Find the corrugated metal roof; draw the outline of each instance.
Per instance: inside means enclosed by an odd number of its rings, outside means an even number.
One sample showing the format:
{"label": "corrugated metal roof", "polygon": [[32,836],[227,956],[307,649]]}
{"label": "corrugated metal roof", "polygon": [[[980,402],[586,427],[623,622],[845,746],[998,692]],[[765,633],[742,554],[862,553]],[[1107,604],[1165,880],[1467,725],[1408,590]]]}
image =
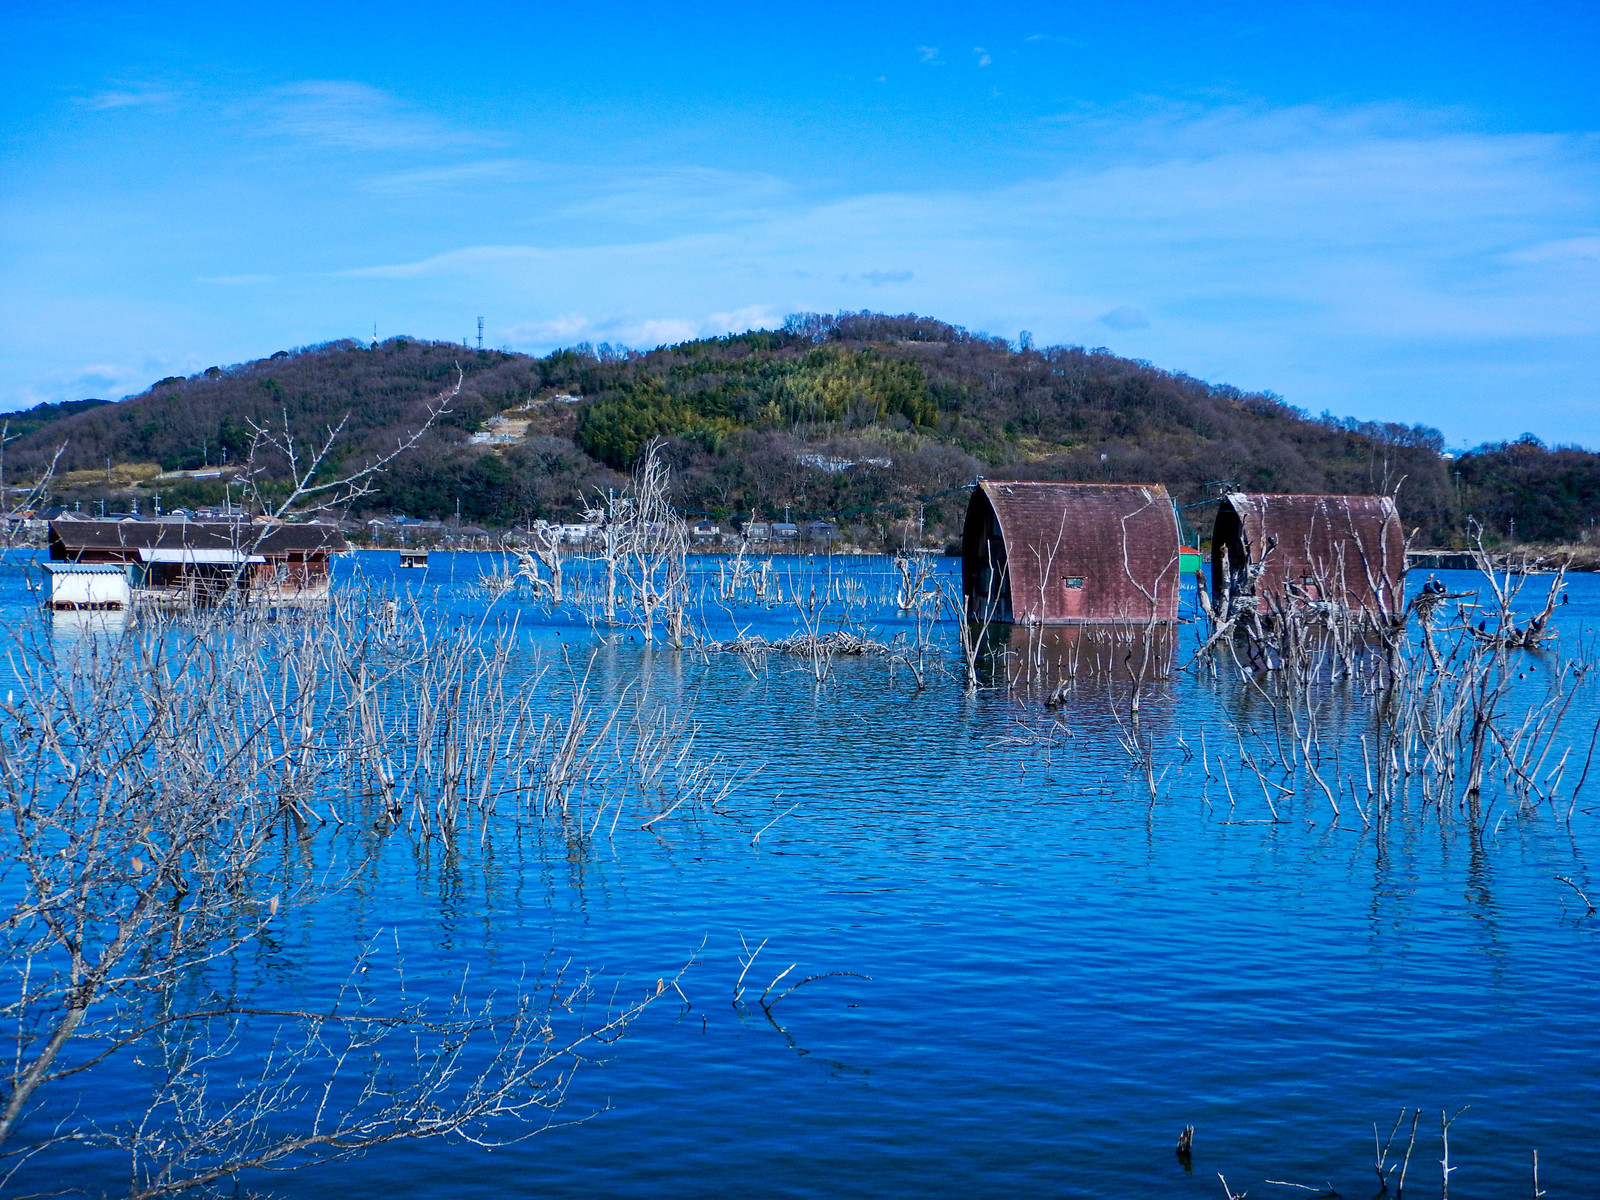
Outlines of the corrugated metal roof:
{"label": "corrugated metal roof", "polygon": [[54,575],[105,575],[126,576],[127,568],[123,565],[112,563],[85,563],[45,561],[38,564],[45,572]]}
{"label": "corrugated metal roof", "polygon": [[263,526],[244,523],[213,522],[56,520],[50,523],[51,557],[60,560],[119,558],[132,559],[140,549],[242,551],[274,558],[343,552],[349,548],[341,532],[334,526],[306,524]]}
{"label": "corrugated metal roof", "polygon": [[[970,601],[981,588],[982,556],[1003,554],[1010,613],[1001,617],[1022,624],[1143,624],[1149,621],[1176,622],[1178,612],[1180,535],[1175,511],[1164,485],[982,481],[969,504],[964,544],[964,580]],[[993,530],[983,529],[991,520],[1004,547],[993,549]]]}
{"label": "corrugated metal roof", "polygon": [[162,547],[154,548],[140,547],[137,552],[139,561],[149,563],[208,565],[242,565],[248,563],[264,563],[267,559],[261,555],[251,555],[238,550],[226,549],[198,549],[186,546],[172,548]]}
{"label": "corrugated metal roof", "polygon": [[1403,603],[1405,540],[1397,505],[1391,496],[1333,495],[1283,495],[1230,493],[1221,500],[1213,536],[1213,595],[1220,601],[1226,597],[1231,577],[1248,565],[1263,568],[1254,584],[1258,607],[1263,613],[1298,600],[1316,600],[1393,616]]}

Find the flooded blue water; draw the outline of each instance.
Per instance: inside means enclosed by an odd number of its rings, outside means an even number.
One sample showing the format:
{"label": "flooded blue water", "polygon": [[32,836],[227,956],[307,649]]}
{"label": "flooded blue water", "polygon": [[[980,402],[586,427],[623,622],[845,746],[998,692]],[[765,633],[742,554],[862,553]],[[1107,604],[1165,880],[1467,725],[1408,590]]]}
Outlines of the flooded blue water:
{"label": "flooded blue water", "polygon": [[[528,656],[550,666],[552,696],[579,655],[600,697],[635,687],[698,720],[697,753],[722,755],[741,781],[723,804],[642,830],[634,820],[585,846],[507,821],[446,845],[395,830],[346,892],[286,918],[274,941],[243,952],[236,971],[263,1005],[313,994],[344,975],[367,939],[403,951],[414,987],[446,994],[461,972],[510,988],[524,969],[569,960],[633,999],[693,961],[678,985],[573,1079],[557,1127],[505,1148],[435,1141],[384,1145],[356,1161],[245,1182],[287,1196],[1015,1196],[1217,1196],[1217,1174],[1252,1196],[1312,1194],[1267,1180],[1372,1195],[1373,1124],[1384,1138],[1404,1105],[1423,1109],[1407,1187],[1420,1196],[1439,1191],[1440,1111],[1463,1112],[1451,1129],[1452,1196],[1530,1195],[1530,1152],[1551,1197],[1594,1194],[1592,1127],[1600,1101],[1600,927],[1559,875],[1589,890],[1600,845],[1600,770],[1564,821],[1575,765],[1554,804],[1492,808],[1481,829],[1413,810],[1378,832],[1310,787],[1276,792],[1246,776],[1240,757],[1271,737],[1249,682],[1188,672],[1148,689],[1142,700],[1158,781],[1155,798],[1121,742],[1127,686],[1085,680],[1054,713],[1021,694],[964,688],[948,619],[937,626],[949,671],[929,671],[924,688],[876,658],[838,658],[820,683],[805,660],[693,654],[631,640],[597,647],[590,623],[514,592],[498,597],[479,586],[490,556],[435,554],[427,572],[397,571],[390,553],[341,563],[342,582],[428,595],[448,617],[514,616]],[[802,596],[847,580],[828,621],[854,621],[881,640],[915,636],[917,621],[883,605],[897,581],[885,559],[793,564]],[[1561,652],[1575,654],[1600,617],[1600,578],[1576,576],[1559,619]],[[91,1192],[124,1190],[126,1167],[70,1146],[52,1152],[59,1178]],[[84,1095],[67,1085],[40,1120],[77,1108],[110,1120],[140,1083],[128,1067]],[[793,610],[741,601],[702,614],[720,630],[793,631]],[[0,610],[15,628],[37,619],[17,555],[0,566]],[[1600,707],[1584,692],[1558,738],[1581,759]],[[783,983],[820,975],[765,1011],[755,997],[793,963]],[[1530,655],[1522,702],[1537,695],[1559,652]],[[1183,1126],[1195,1126],[1192,1170],[1173,1153]]]}

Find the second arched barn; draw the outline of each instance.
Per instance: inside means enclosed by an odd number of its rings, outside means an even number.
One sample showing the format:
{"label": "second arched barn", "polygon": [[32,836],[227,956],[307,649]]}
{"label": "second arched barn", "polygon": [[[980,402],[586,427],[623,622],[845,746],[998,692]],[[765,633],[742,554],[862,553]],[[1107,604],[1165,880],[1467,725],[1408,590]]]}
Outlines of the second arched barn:
{"label": "second arched barn", "polygon": [[1264,614],[1307,602],[1390,617],[1397,615],[1404,604],[1405,539],[1395,501],[1389,496],[1335,495],[1278,495],[1233,493],[1223,496],[1216,519],[1212,548],[1212,595],[1219,612],[1236,602],[1251,603]]}
{"label": "second arched barn", "polygon": [[970,498],[963,534],[963,590],[971,619],[1034,625],[1135,625],[1176,623],[1179,609],[1181,539],[1177,515],[1164,485],[980,481]]}

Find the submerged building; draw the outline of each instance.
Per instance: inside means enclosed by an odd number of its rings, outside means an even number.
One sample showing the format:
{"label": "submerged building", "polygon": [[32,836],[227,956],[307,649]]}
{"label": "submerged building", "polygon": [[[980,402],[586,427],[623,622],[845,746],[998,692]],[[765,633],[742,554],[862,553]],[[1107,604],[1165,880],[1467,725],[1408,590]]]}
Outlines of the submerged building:
{"label": "submerged building", "polygon": [[[288,604],[325,600],[329,594],[331,558],[350,549],[341,532],[331,525],[155,520],[62,520],[49,523],[51,605],[78,606],[69,602],[86,585],[85,572],[59,569],[54,564],[112,569],[124,574],[132,602],[205,607],[233,596],[251,603]],[[109,580],[101,579],[96,588],[116,590]]]}
{"label": "submerged building", "polygon": [[1252,603],[1264,615],[1309,602],[1392,617],[1404,607],[1405,539],[1395,500],[1389,496],[1337,495],[1281,495],[1230,493],[1223,497],[1215,521],[1212,548],[1212,595],[1219,612],[1238,602]]}
{"label": "submerged building", "polygon": [[131,580],[125,567],[110,563],[51,562],[41,564],[48,580],[50,607],[57,611],[122,610],[132,606]]}
{"label": "submerged building", "polygon": [[969,501],[963,533],[963,589],[969,617],[978,620],[1029,625],[1124,625],[1169,624],[1177,622],[1184,549],[1177,512],[1164,485],[979,481]]}

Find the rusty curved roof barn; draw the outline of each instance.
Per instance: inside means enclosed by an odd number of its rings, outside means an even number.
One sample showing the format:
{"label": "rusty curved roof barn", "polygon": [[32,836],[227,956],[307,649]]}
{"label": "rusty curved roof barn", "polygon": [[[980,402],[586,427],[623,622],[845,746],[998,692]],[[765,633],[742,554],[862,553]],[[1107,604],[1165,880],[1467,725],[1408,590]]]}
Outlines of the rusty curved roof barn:
{"label": "rusty curved roof barn", "polygon": [[1345,608],[1391,616],[1400,612],[1404,593],[1405,539],[1395,500],[1389,496],[1335,495],[1279,495],[1231,493],[1223,497],[1215,521],[1212,550],[1212,592],[1218,606],[1253,593],[1258,611],[1268,612],[1301,602],[1326,602]]}
{"label": "rusty curved roof barn", "polygon": [[969,501],[963,536],[963,585],[969,613],[974,618],[1021,624],[1119,624],[1172,623],[1177,620],[1180,582],[1180,534],[1176,512],[1164,485],[981,481]]}

